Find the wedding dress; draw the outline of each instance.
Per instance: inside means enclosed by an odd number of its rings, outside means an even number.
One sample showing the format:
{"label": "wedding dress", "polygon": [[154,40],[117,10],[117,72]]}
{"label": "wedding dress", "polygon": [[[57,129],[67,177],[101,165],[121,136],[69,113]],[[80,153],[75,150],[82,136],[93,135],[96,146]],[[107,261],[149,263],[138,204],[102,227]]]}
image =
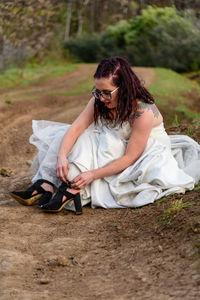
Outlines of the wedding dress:
{"label": "wedding dress", "polygon": [[[82,205],[87,205],[90,201],[92,207],[115,208],[137,207],[152,203],[159,198],[175,193],[185,193],[186,190],[192,190],[200,179],[200,145],[188,136],[184,135],[167,135],[163,123],[152,129],[145,150],[137,161],[120,173],[100,179],[95,180],[81,191],[81,197]],[[124,154],[131,132],[131,128],[128,122],[124,122],[122,126],[118,124],[99,120],[97,124],[92,123],[79,137],[68,155],[68,160],[70,165],[69,176],[69,181],[82,172],[102,167],[119,158]],[[38,153],[35,158],[31,168],[34,175],[32,182],[42,178],[48,180],[58,187],[61,182],[56,176],[56,168],[57,154],[62,139],[66,131],[69,129],[70,125],[62,123],[42,120],[40,121],[32,120],[33,133],[29,142],[38,148]],[[66,208],[73,209],[73,203],[69,203]]]}

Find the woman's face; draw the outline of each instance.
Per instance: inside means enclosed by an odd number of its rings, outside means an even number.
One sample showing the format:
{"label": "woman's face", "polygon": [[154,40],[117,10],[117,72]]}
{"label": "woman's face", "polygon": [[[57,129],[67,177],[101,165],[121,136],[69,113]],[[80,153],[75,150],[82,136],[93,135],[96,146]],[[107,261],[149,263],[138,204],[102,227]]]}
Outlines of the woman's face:
{"label": "woman's face", "polygon": [[[109,78],[105,78],[95,79],[95,85],[97,93],[101,93],[99,95],[100,102],[101,100],[104,104],[106,106],[110,109],[113,109],[117,107],[118,91],[118,87],[114,85],[113,84],[111,78],[111,77]],[[113,91],[115,91],[111,94],[109,93]],[[112,98],[110,99],[104,99],[106,98]],[[104,95],[106,97],[103,97]],[[103,93],[103,96],[102,95]]]}

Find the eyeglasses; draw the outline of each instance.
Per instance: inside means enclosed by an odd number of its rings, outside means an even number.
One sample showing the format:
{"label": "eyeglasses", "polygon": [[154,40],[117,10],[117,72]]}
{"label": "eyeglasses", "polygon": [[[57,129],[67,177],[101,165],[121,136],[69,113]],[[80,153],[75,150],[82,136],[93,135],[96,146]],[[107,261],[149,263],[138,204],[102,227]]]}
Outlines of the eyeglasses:
{"label": "eyeglasses", "polygon": [[97,99],[101,99],[99,98],[102,97],[106,100],[111,100],[112,98],[112,94],[118,89],[120,88],[118,87],[112,91],[103,91],[101,92],[95,89],[92,91],[93,96]]}

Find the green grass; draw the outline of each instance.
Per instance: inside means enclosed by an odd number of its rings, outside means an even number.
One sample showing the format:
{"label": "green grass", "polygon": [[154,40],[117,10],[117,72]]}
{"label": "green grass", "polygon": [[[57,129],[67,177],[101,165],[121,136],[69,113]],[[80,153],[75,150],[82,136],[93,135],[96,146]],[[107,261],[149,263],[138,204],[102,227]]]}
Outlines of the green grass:
{"label": "green grass", "polygon": [[[175,126],[179,126],[182,119],[193,120],[200,120],[200,114],[195,111],[195,102],[194,95],[198,95],[200,92],[200,86],[197,82],[190,80],[183,76],[169,69],[159,68],[154,68],[156,75],[156,79],[154,83],[149,87],[149,91],[151,92],[154,97],[159,108],[164,111],[165,116],[165,120],[170,124]],[[193,107],[193,110],[190,108]]]}
{"label": "green grass", "polygon": [[199,184],[193,189],[196,191],[200,191],[200,181]]}
{"label": "green grass", "polygon": [[188,109],[183,105],[179,105],[175,107],[175,111],[183,113],[188,119],[198,119],[200,116],[200,114],[192,111]]}
{"label": "green grass", "polygon": [[[176,216],[182,209],[186,208],[195,204],[194,202],[183,202],[183,201],[182,197],[181,199],[178,199],[171,202],[171,206],[166,209],[159,217],[158,223],[161,224],[165,225],[168,227],[172,226],[173,224],[173,220]],[[167,197],[163,197],[165,198],[166,201],[167,199]]]}
{"label": "green grass", "polygon": [[58,93],[65,96],[72,96],[79,95],[89,92],[87,91],[91,91],[94,86],[94,82],[92,78],[90,79],[85,79],[75,83],[71,86],[72,88],[72,90],[70,91],[62,91]]}
{"label": "green grass", "polygon": [[172,196],[170,195],[168,196],[162,197],[162,198],[158,200],[154,203],[156,206],[160,206],[163,202],[170,200]]}
{"label": "green grass", "polygon": [[13,104],[13,100],[7,99],[5,101],[6,104]]}
{"label": "green grass", "polygon": [[54,62],[46,62],[43,64],[37,65],[39,64],[32,64],[30,63],[26,65],[23,69],[15,68],[11,68],[7,70],[3,73],[0,73],[0,90],[16,86],[25,86],[30,85],[34,83],[44,81],[49,78],[56,77],[65,73],[69,71],[73,71],[77,68],[77,64],[66,62],[56,61],[52,61]]}
{"label": "green grass", "polygon": [[150,86],[149,90],[155,97],[158,102],[163,102],[163,97],[176,99],[180,101],[184,100],[184,98],[183,94],[191,92],[193,89],[197,89],[200,93],[200,87],[196,82],[192,81],[177,73],[171,70],[162,68],[153,68],[156,73],[156,79],[154,83]]}

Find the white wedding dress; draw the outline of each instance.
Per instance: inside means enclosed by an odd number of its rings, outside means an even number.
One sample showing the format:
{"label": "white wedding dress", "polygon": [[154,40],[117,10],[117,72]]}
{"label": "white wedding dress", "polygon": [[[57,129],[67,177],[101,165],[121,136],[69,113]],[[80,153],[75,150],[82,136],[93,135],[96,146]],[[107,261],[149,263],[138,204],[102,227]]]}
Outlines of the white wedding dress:
{"label": "white wedding dress", "polygon": [[[92,207],[115,208],[137,207],[152,203],[157,199],[175,193],[185,193],[186,190],[192,190],[200,179],[200,145],[186,135],[167,135],[163,123],[152,129],[151,133],[144,151],[138,160],[133,164],[120,173],[115,175],[96,180],[81,191],[81,196],[82,206],[90,202]],[[128,122],[124,122],[122,128],[118,124],[102,122],[100,120],[97,125],[93,123],[83,132],[76,142],[68,156],[68,160],[70,164],[69,179],[71,180],[81,172],[83,172],[105,166],[112,161],[120,157],[124,154],[131,132],[131,128]],[[38,148],[38,153],[35,158],[31,168],[34,175],[32,182],[42,178],[50,181],[58,187],[61,182],[56,176],[56,169],[57,153],[63,136],[70,126],[69,124],[42,120],[40,121],[33,120],[33,134],[30,138],[30,143],[34,145]],[[73,203],[69,203],[65,208],[73,209]]]}

